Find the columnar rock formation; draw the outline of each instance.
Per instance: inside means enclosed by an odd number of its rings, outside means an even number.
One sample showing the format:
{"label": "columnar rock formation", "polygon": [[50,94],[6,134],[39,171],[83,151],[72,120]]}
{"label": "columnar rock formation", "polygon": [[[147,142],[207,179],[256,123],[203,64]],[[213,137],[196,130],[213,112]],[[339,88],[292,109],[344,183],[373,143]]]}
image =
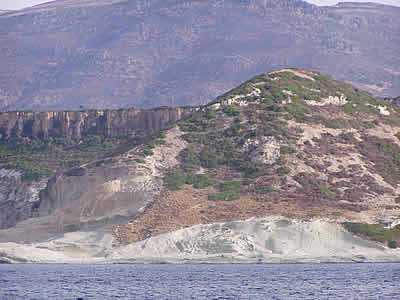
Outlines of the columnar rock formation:
{"label": "columnar rock formation", "polygon": [[46,139],[50,136],[59,136],[76,138],[80,138],[84,134],[101,134],[109,136],[125,136],[133,133],[141,133],[161,129],[171,123],[191,114],[196,109],[192,108],[161,108],[149,110],[132,109],[122,110],[98,110],[76,111],[28,112],[7,112],[0,114],[0,137],[20,136],[37,137]]}

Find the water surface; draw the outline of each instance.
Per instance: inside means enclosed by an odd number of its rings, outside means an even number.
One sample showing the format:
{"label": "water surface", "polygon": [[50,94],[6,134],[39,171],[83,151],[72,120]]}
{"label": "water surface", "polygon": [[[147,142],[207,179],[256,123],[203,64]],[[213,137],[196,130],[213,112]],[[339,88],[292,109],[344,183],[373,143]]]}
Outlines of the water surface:
{"label": "water surface", "polygon": [[400,299],[400,264],[307,264],[223,265],[59,265],[0,265],[0,299],[130,299]]}

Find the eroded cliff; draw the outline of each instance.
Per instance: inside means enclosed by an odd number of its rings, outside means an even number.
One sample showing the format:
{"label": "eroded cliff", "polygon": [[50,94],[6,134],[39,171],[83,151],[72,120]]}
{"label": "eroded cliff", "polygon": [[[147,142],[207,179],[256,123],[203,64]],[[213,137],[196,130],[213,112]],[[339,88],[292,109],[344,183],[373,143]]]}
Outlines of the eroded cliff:
{"label": "eroded cliff", "polygon": [[63,137],[80,138],[86,134],[99,134],[109,136],[125,136],[135,133],[144,133],[159,130],[172,123],[182,118],[191,114],[196,109],[189,107],[185,108],[162,108],[147,110],[137,109],[105,110],[72,111],[32,112],[5,112],[0,114],[0,138],[7,138],[12,136],[23,137],[36,137],[46,139],[50,136],[55,137]]}

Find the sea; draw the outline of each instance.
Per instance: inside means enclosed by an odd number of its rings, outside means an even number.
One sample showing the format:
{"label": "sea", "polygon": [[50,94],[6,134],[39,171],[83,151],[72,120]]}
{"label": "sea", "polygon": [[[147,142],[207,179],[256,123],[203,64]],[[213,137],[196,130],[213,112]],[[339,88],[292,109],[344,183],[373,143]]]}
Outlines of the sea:
{"label": "sea", "polygon": [[163,264],[136,265],[131,264],[95,265],[18,265],[0,265],[0,299],[103,299],[270,299],[400,299],[400,264],[391,263],[379,264],[362,263],[362,264],[199,264],[185,264],[181,265]]}

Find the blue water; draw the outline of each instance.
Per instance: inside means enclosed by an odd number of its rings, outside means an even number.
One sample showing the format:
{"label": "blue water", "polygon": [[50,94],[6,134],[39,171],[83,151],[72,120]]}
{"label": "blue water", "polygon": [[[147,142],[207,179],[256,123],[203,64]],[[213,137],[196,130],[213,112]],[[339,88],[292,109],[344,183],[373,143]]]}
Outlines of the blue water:
{"label": "blue water", "polygon": [[265,265],[0,265],[0,299],[125,299],[400,299],[400,264],[316,264],[270,265]]}

